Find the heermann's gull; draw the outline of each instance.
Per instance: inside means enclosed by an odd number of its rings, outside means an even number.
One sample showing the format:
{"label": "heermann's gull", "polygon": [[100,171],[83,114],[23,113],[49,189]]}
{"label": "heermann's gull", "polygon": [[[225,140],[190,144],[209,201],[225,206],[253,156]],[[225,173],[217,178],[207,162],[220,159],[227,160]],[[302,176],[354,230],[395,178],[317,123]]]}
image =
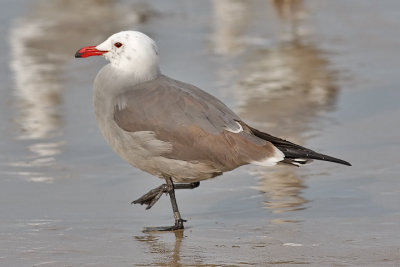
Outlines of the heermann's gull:
{"label": "heermann's gull", "polygon": [[111,62],[103,67],[97,75],[94,84],[94,110],[100,130],[111,147],[124,159],[135,167],[166,180],[166,183],[150,191],[132,203],[146,204],[148,209],[154,205],[163,193],[169,193],[175,218],[175,226],[148,228],[148,230],[175,230],[185,228],[176,203],[174,189],[191,189],[199,186],[199,181],[215,177],[243,165],[251,163],[266,166],[271,166],[282,163],[300,166],[314,159],[334,162],[351,166],[348,162],[315,152],[311,150],[252,128],[243,121],[223,103],[211,95],[192,85],[175,80],[161,74],[159,67],[157,47],[154,41],[143,33],[134,31],[124,31],[115,34],[99,45],[82,48],[75,54],[76,58],[95,56],[103,56]]}

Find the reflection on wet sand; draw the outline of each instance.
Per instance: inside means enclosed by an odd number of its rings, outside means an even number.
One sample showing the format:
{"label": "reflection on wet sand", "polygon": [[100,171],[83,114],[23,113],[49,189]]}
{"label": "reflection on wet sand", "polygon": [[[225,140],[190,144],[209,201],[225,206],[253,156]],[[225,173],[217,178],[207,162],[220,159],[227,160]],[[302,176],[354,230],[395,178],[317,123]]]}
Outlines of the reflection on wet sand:
{"label": "reflection on wet sand", "polygon": [[[151,264],[147,263],[142,265],[143,264],[136,264],[136,266],[181,266],[181,258],[180,253],[182,240],[184,237],[184,230],[174,231],[175,239],[173,243],[173,247],[166,243],[161,241],[159,237],[155,235],[135,236],[135,239],[148,245],[150,250],[147,252],[149,253],[158,255],[157,259]],[[165,234],[170,234],[169,232]]]}
{"label": "reflection on wet sand", "polygon": [[[148,5],[130,6],[123,5],[111,0],[97,0],[79,1],[57,0],[35,1],[32,5],[28,15],[15,21],[10,31],[11,67],[14,73],[15,87],[16,109],[14,120],[19,127],[18,138],[28,140],[37,140],[29,145],[29,150],[34,153],[27,161],[11,163],[11,165],[21,167],[47,167],[52,164],[55,156],[61,153],[64,142],[62,138],[63,118],[61,108],[65,86],[65,65],[72,59],[76,49],[80,45],[98,40],[131,24],[145,22],[152,13]],[[53,178],[37,179],[37,172],[24,172],[30,181],[44,181],[51,182]]]}
{"label": "reflection on wet sand", "polygon": [[[144,252],[152,255],[153,260],[152,262],[136,263],[135,266],[170,266],[174,267],[187,266],[209,267],[215,266],[219,266],[223,267],[228,266],[232,267],[238,265],[226,264],[211,264],[209,263],[212,258],[203,256],[202,253],[204,250],[201,246],[202,244],[191,246],[187,244],[185,245],[184,239],[187,237],[184,233],[184,229],[179,231],[174,231],[173,233],[149,234],[142,236],[135,236],[135,240],[145,244]],[[247,265],[245,262],[241,262],[239,265]],[[172,238],[170,241],[164,241]],[[219,261],[222,259],[216,259]]]}
{"label": "reflection on wet sand", "polygon": [[246,0],[213,0],[213,8],[215,20],[215,30],[213,36],[214,45],[213,45],[215,53],[224,55],[229,54],[234,54],[242,50],[244,45],[240,38],[246,30],[246,21],[248,21],[250,15],[248,9],[248,4]]}
{"label": "reflection on wet sand", "polygon": [[[255,127],[275,135],[280,136],[303,145],[313,129],[313,123],[323,111],[329,111],[334,105],[339,90],[335,84],[335,72],[329,69],[329,63],[325,52],[318,48],[298,32],[292,34],[291,30],[300,28],[296,26],[289,29],[292,37],[289,41],[281,41],[267,48],[247,46],[245,55],[241,56],[239,66],[230,76],[229,81],[221,82],[235,92],[240,116]],[[277,166],[273,168],[251,167],[251,172],[260,178],[259,190],[266,195],[266,207],[277,213],[302,209],[308,201],[300,195],[305,186],[299,168],[288,166]],[[297,24],[299,16],[303,11],[302,1],[271,1],[272,4],[284,23]],[[234,38],[223,42],[226,43],[235,43],[241,36],[221,35],[225,38]],[[216,32],[220,30],[221,18],[216,18],[216,27],[220,27]],[[222,70],[222,79],[226,79],[226,70]],[[231,54],[225,54],[227,58],[236,56]],[[286,40],[287,33],[283,33],[282,38]],[[245,13],[251,7],[243,7]],[[221,28],[230,28],[229,24]],[[214,41],[218,43],[222,43],[219,39]],[[245,3],[251,6],[251,1]],[[242,21],[238,23],[252,23]],[[222,21],[230,23],[227,19]],[[236,27],[236,22],[231,25]],[[244,25],[238,28],[246,28]],[[241,35],[247,34],[243,31]],[[224,8],[218,5],[219,9]],[[220,11],[215,15],[224,12]]]}
{"label": "reflection on wet sand", "polygon": [[304,0],[271,0],[271,4],[281,20],[281,24],[285,27],[282,32],[284,36],[288,36],[290,40],[297,39],[300,35],[301,27],[301,21],[306,15],[304,4]]}
{"label": "reflection on wet sand", "polygon": [[239,74],[237,90],[238,100],[241,114],[256,123],[258,127],[267,127],[272,128],[276,135],[282,135],[298,142],[304,142],[305,136],[310,129],[310,125],[322,110],[331,110],[334,105],[338,90],[334,82],[335,72],[329,69],[327,60],[324,51],[318,49],[311,43],[295,42],[279,43],[277,47],[256,50],[246,59],[245,66]]}
{"label": "reflection on wet sand", "polygon": [[275,9],[280,18],[287,21],[292,21],[298,19],[298,18],[300,14],[304,9],[303,2],[303,0],[271,0],[272,5]]}

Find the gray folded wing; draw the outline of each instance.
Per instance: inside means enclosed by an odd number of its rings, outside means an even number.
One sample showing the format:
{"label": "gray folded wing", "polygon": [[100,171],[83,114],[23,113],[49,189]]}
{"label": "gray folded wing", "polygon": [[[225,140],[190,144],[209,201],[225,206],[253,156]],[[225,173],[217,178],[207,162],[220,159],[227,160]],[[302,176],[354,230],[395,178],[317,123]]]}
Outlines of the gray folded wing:
{"label": "gray folded wing", "polygon": [[222,171],[230,170],[238,166],[255,161],[260,161],[275,154],[275,148],[271,143],[255,136],[234,112],[216,98],[194,86],[171,79],[165,76],[161,76],[157,79],[128,88],[114,99],[114,119],[118,126],[128,132],[149,131],[155,133],[156,139],[172,144],[172,151],[165,152],[162,156],[178,160],[206,162],[213,164]]}

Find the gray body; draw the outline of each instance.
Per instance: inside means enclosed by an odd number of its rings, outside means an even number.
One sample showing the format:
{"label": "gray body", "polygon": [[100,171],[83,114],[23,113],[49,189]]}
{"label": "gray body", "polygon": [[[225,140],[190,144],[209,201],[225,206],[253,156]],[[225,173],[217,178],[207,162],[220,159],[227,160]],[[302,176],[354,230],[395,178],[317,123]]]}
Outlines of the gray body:
{"label": "gray body", "polygon": [[94,110],[100,130],[111,147],[124,159],[132,165],[142,170],[161,178],[170,177],[176,182],[194,182],[214,177],[242,165],[254,162],[262,163],[266,161],[270,166],[282,160],[284,155],[270,142],[256,136],[252,132],[235,113],[214,97],[194,86],[171,79],[163,75],[149,81],[141,82],[134,77],[118,75],[110,65],[106,65],[97,75],[94,86]]}

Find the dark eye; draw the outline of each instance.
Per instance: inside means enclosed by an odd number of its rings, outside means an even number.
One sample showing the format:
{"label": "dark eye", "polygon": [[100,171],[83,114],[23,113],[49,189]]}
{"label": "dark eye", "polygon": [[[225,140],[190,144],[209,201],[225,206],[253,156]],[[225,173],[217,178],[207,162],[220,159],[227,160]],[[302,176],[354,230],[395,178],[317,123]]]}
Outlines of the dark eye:
{"label": "dark eye", "polygon": [[115,42],[117,43],[114,43],[114,46],[118,48],[120,48],[123,44],[119,42]]}

